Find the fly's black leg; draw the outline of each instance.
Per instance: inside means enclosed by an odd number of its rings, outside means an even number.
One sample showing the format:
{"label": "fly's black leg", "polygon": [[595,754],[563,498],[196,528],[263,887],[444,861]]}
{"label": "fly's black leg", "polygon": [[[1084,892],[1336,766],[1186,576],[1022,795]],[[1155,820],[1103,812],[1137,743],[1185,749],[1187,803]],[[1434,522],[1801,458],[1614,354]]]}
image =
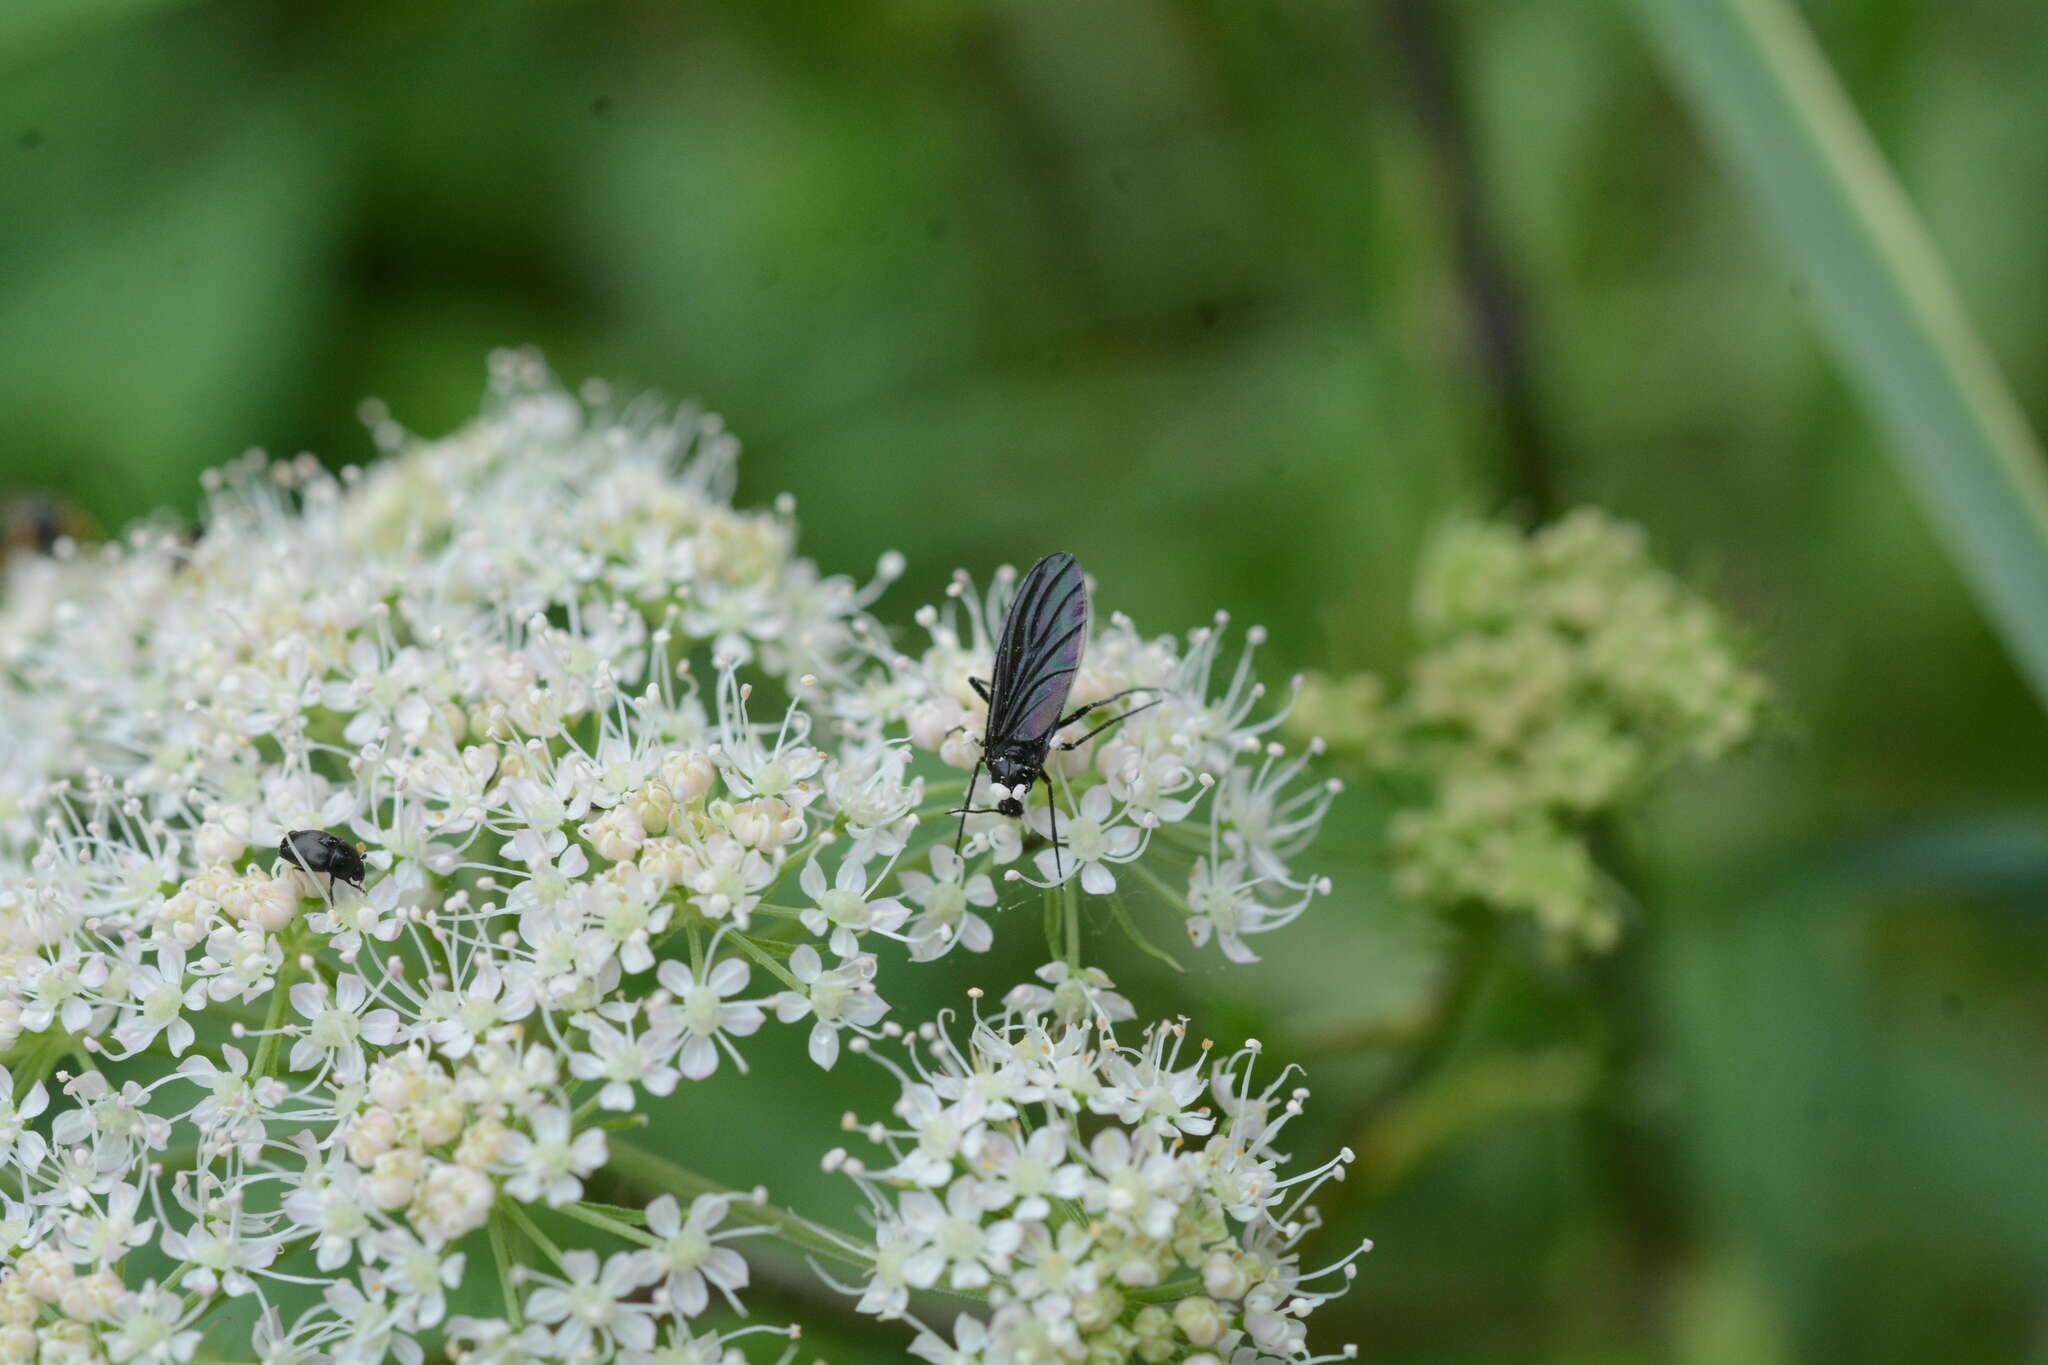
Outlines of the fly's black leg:
{"label": "fly's black leg", "polygon": [[990,684],[983,680],[970,676],[968,680],[975,691],[986,703],[993,703],[990,691]]}
{"label": "fly's black leg", "polygon": [[1048,791],[1048,810],[1051,834],[1051,842],[1055,857],[1055,881],[1064,879],[1060,859],[1060,844],[1057,831],[1057,794],[1049,774],[1042,774]]}
{"label": "fly's black leg", "polygon": [[1095,727],[1078,739],[1057,745],[1057,749],[1061,751],[1076,749],[1100,733],[1138,713],[1160,704],[1161,698],[1121,714]]}
{"label": "fly's black leg", "polygon": [[969,784],[963,799],[963,807],[956,812],[962,815],[956,835],[955,854],[959,856],[964,837],[965,816],[970,813],[985,813],[971,807],[972,795],[982,767],[982,761],[978,759],[976,764],[970,772]]}
{"label": "fly's black leg", "polygon": [[[1054,733],[1095,710],[1136,692],[1155,691],[1159,689],[1133,687],[1077,708],[1059,721],[1053,728]],[[1156,701],[1147,705],[1157,705]],[[1135,711],[1124,714],[1136,714]]]}

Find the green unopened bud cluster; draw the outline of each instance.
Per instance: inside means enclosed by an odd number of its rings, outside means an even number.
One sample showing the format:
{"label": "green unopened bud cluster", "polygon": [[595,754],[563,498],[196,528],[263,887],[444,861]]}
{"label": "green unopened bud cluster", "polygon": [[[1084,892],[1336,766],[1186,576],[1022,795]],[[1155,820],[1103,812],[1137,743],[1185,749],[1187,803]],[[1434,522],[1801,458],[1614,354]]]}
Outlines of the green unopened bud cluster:
{"label": "green unopened bud cluster", "polygon": [[1410,900],[1443,907],[1472,904],[1532,917],[1552,942],[1604,949],[1618,934],[1618,914],[1585,839],[1588,826],[1680,761],[1714,761],[1752,733],[1767,691],[1761,678],[1745,666],[1731,630],[1717,609],[1653,563],[1640,529],[1586,508],[1531,534],[1497,522],[1451,523],[1424,549],[1413,604],[1421,649],[1398,696],[1386,697],[1376,679],[1310,680],[1296,717],[1379,770],[1418,783],[1419,800],[1396,816],[1389,831],[1397,891]]}

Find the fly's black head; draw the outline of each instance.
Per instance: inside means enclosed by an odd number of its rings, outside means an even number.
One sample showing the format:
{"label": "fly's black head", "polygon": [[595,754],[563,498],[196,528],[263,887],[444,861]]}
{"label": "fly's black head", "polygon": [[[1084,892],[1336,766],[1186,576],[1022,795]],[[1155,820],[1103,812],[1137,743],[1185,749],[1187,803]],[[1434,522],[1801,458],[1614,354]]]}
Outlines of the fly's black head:
{"label": "fly's black head", "polygon": [[279,853],[282,859],[310,873],[325,873],[332,879],[344,882],[361,889],[366,869],[360,851],[339,836],[327,831],[313,830],[295,830],[286,834],[280,844]]}
{"label": "fly's black head", "polygon": [[1032,785],[1042,778],[1046,747],[1044,743],[1024,742],[992,745],[986,760],[991,779],[998,787],[1007,788],[1009,793],[997,801],[996,809],[1003,814],[1018,818],[1023,812],[1022,799]]}

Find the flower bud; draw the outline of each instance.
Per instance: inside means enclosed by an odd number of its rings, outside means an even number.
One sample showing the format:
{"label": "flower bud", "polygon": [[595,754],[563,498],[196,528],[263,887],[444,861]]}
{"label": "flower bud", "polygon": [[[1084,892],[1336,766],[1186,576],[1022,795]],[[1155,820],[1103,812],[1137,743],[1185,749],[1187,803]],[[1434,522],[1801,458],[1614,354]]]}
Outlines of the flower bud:
{"label": "flower bud", "polygon": [[1211,1254],[1203,1266],[1202,1276],[1205,1289],[1211,1297],[1224,1300],[1240,1300],[1250,1287],[1249,1279],[1237,1260],[1224,1251]]}
{"label": "flower bud", "polygon": [[672,753],[664,757],[659,770],[660,779],[674,795],[677,801],[686,805],[700,804],[715,784],[717,775],[716,767],[708,757],[702,754]]}
{"label": "flower bud", "polygon": [[352,1161],[361,1166],[367,1166],[395,1147],[398,1141],[398,1124],[395,1116],[389,1111],[382,1108],[373,1108],[360,1115],[351,1123],[345,1145]]}
{"label": "flower bud", "polygon": [[50,1303],[56,1302],[69,1287],[75,1275],[70,1263],[54,1246],[33,1247],[22,1254],[16,1266],[26,1291],[35,1298]]}
{"label": "flower bud", "polygon": [[637,808],[622,804],[611,809],[598,819],[583,826],[583,834],[601,856],[613,862],[623,862],[634,857],[646,840],[646,832]]}
{"label": "flower bud", "polygon": [[59,1303],[66,1316],[82,1324],[103,1321],[112,1316],[121,1299],[128,1291],[119,1277],[110,1271],[104,1270],[76,1279],[67,1287]]}
{"label": "flower bud", "polygon": [[1137,1341],[1135,1352],[1140,1359],[1151,1365],[1169,1359],[1177,1348],[1174,1319],[1166,1309],[1158,1305],[1147,1305],[1134,1316],[1131,1326]]}
{"label": "flower bud", "polygon": [[1228,1317],[1214,1299],[1202,1296],[1193,1296],[1174,1303],[1172,1314],[1175,1324],[1191,1344],[1204,1347],[1217,1344],[1229,1326]]}
{"label": "flower bud", "polygon": [[488,1216],[495,1194],[494,1185],[488,1177],[478,1171],[450,1163],[434,1162],[421,1182],[417,1196],[408,1212],[408,1218],[423,1238],[452,1242],[482,1226]]}
{"label": "flower bud", "polygon": [[1105,1287],[1073,1296],[1072,1312],[1075,1325],[1085,1331],[1094,1332],[1116,1321],[1123,1311],[1124,1301],[1122,1295],[1113,1288]]}
{"label": "flower bud", "polygon": [[404,1207],[413,1200],[424,1162],[419,1153],[410,1149],[396,1149],[378,1156],[372,1165],[366,1188],[372,1201],[379,1207],[388,1211]]}

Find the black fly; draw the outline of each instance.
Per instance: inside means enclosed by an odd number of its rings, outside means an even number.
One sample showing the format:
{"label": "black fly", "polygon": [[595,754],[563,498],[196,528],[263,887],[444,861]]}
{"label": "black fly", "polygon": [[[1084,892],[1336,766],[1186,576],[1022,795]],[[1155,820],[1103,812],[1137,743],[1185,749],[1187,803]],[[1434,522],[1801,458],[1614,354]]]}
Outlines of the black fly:
{"label": "black fly", "polygon": [[[1052,785],[1044,770],[1050,752],[1075,749],[1119,721],[1159,703],[1159,698],[1105,721],[1077,739],[1055,744],[1056,733],[1098,708],[1146,688],[1132,688],[1062,714],[1082,658],[1088,626],[1088,597],[1083,572],[1072,555],[1057,552],[1040,559],[1025,575],[1011,601],[996,646],[992,682],[970,677],[970,683],[989,706],[982,754],[971,774],[955,850],[963,841],[966,814],[995,813],[1017,818],[1024,814],[1023,798],[1037,781]],[[974,808],[971,804],[975,782],[984,764],[994,784],[1005,792],[993,807]],[[1059,844],[1055,813],[1051,836],[1056,851]]]}

